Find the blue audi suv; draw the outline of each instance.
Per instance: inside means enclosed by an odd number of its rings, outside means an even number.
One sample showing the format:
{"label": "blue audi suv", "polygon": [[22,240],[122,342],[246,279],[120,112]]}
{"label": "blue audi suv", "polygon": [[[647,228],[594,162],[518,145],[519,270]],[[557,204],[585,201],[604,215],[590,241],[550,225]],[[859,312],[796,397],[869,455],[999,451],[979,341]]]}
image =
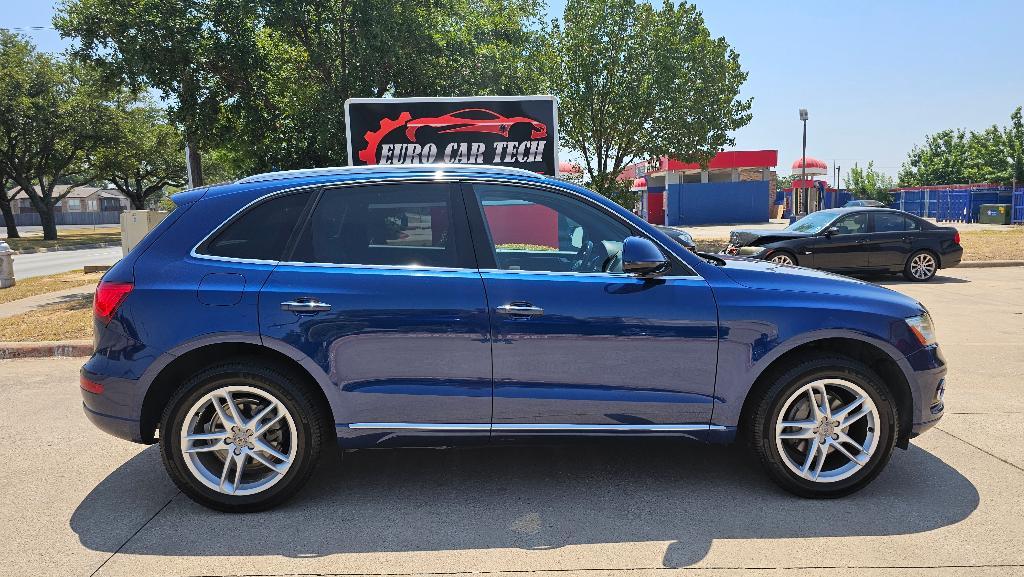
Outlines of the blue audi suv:
{"label": "blue audi suv", "polygon": [[311,475],[321,452],[337,443],[344,449],[452,445],[581,437],[677,437],[712,443],[743,442],[757,455],[769,476],[785,489],[806,497],[837,497],[859,490],[880,473],[893,451],[936,423],[942,414],[945,366],[928,312],[919,303],[894,291],[841,276],[775,263],[694,253],[616,204],[584,188],[525,171],[482,166],[423,165],[332,168],[264,174],[174,195],[177,208],[101,279],[95,294],[95,352],[80,371],[84,410],[94,425],[120,438],[159,445],[167,472],[184,493],[205,506],[233,512],[269,508],[296,493]]}

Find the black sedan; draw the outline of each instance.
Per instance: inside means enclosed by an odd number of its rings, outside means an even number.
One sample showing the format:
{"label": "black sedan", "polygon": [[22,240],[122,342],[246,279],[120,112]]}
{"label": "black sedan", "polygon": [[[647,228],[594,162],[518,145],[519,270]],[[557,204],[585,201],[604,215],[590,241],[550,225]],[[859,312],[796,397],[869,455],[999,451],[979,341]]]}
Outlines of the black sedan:
{"label": "black sedan", "polygon": [[951,227],[940,227],[913,215],[892,209],[858,207],[823,210],[806,216],[783,230],[735,230],[731,232],[727,254],[767,260],[781,264],[796,265],[844,273],[865,272],[901,272],[910,281],[926,281],[933,278],[938,269],[956,266],[961,260],[963,251],[958,231]]}
{"label": "black sedan", "polygon": [[684,230],[672,227],[659,225],[655,225],[659,230],[670,237],[678,243],[692,252],[696,252],[696,245],[691,235]]}

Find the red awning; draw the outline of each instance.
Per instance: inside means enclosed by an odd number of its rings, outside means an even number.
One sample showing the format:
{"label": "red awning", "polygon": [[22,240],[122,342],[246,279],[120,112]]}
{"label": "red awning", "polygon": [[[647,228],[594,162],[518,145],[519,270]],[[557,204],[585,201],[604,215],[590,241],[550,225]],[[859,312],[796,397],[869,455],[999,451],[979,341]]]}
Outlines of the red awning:
{"label": "red awning", "polygon": [[[718,153],[709,163],[708,169],[755,168],[768,168],[775,167],[778,162],[778,150],[758,150],[756,151],[723,151]],[[661,157],[660,170],[698,170],[701,166],[697,163],[686,163],[666,157]]]}

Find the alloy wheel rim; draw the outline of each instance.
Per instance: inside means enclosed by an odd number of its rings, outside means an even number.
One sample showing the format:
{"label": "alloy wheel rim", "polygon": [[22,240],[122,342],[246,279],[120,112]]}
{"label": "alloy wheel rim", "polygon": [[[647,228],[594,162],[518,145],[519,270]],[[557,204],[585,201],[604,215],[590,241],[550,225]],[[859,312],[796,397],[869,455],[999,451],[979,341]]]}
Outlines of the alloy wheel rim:
{"label": "alloy wheel rim", "polygon": [[185,463],[195,478],[208,488],[223,494],[241,496],[254,494],[267,490],[283,478],[294,462],[297,450],[297,431],[294,419],[280,400],[264,390],[244,385],[232,385],[219,388],[205,395],[194,404],[186,414],[179,441]]}
{"label": "alloy wheel rim", "polygon": [[843,379],[820,379],[802,386],[787,399],[776,422],[776,446],[785,465],[797,476],[816,483],[833,483],[849,478],[869,463],[879,444],[879,412],[869,395],[857,384]]}
{"label": "alloy wheel rim", "polygon": [[933,257],[926,253],[922,253],[915,256],[911,263],[911,273],[915,278],[922,279],[926,279],[934,274],[936,267],[935,261]]}
{"label": "alloy wheel rim", "polygon": [[769,261],[777,264],[790,265],[794,264],[792,259],[789,256],[782,254],[778,255],[774,255]]}

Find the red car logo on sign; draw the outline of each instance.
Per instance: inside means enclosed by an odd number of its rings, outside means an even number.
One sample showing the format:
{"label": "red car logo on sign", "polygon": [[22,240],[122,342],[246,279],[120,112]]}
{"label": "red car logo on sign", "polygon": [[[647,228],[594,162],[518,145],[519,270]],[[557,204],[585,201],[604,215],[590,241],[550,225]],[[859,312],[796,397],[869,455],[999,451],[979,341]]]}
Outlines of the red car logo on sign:
{"label": "red car logo on sign", "polygon": [[437,117],[411,120],[406,124],[406,137],[411,142],[416,142],[416,132],[421,128],[427,127],[438,129],[438,133],[450,133],[469,132],[498,134],[508,139],[511,128],[518,124],[528,125],[531,130],[529,139],[542,139],[547,137],[547,125],[526,117],[505,117],[490,110],[479,108],[467,108]]}

